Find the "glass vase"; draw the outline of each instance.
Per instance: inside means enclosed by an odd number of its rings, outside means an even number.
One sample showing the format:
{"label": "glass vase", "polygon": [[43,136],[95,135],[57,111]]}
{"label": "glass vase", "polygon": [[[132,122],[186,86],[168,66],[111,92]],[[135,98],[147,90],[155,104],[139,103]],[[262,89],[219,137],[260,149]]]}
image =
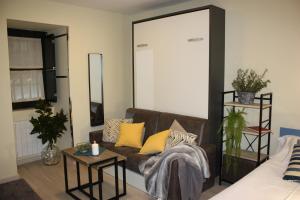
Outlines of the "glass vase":
{"label": "glass vase", "polygon": [[51,145],[49,144],[42,150],[41,155],[42,160],[45,165],[55,165],[59,163],[61,158],[60,150],[55,143]]}

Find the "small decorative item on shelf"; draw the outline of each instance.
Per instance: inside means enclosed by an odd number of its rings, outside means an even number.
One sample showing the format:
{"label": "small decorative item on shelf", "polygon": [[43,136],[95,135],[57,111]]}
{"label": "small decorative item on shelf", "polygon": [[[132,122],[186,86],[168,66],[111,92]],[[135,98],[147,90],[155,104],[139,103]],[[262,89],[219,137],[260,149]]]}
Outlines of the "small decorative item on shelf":
{"label": "small decorative item on shelf", "polygon": [[81,153],[85,153],[91,150],[91,144],[87,142],[84,142],[76,144],[75,148],[76,150],[77,151]]}
{"label": "small decorative item on shelf", "polygon": [[261,131],[261,134],[271,133],[273,132],[269,129],[261,127],[261,128],[258,126],[249,126],[244,129],[244,133],[253,134],[251,135],[257,134],[255,135],[259,134],[259,131]]}
{"label": "small decorative item on shelf", "polygon": [[226,148],[225,152],[227,156],[225,162],[226,167],[226,171],[228,171],[231,165],[233,156],[236,157],[240,157],[241,149],[241,142],[243,131],[246,126],[246,122],[244,116],[247,113],[243,110],[245,109],[235,111],[232,107],[231,109],[227,109],[228,115],[223,121],[219,131],[220,132],[223,128],[226,135],[225,144]]}
{"label": "small decorative item on shelf", "polygon": [[87,143],[78,143],[75,148],[76,151],[74,153],[75,156],[97,156],[104,152],[107,149],[104,147],[102,147],[94,141],[94,143],[93,144]]}
{"label": "small decorative item on shelf", "polygon": [[48,143],[46,147],[42,151],[41,155],[43,163],[47,165],[53,165],[58,164],[61,158],[60,151],[56,144],[57,138],[61,137],[66,129],[65,124],[68,120],[62,109],[59,113],[53,114],[50,103],[44,100],[39,100],[36,106],[36,112],[39,116],[36,118],[32,117],[30,121],[33,125],[33,129],[30,134],[38,134],[37,138],[41,139],[43,145],[44,144]]}
{"label": "small decorative item on shelf", "polygon": [[270,80],[263,80],[264,77],[267,71],[267,68],[262,75],[258,75],[254,70],[245,69],[247,70],[238,69],[236,78],[232,83],[233,88],[237,91],[238,95],[238,99],[240,103],[245,104],[253,104],[255,96],[255,94],[267,86],[269,82],[270,84]]}

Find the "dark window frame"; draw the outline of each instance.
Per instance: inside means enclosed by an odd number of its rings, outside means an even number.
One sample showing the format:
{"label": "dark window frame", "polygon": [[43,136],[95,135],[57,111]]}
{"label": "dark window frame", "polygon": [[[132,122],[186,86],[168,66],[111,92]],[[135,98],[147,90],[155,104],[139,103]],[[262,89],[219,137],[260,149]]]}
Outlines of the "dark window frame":
{"label": "dark window frame", "polygon": [[[8,28],[7,31],[8,36],[17,37],[37,38],[40,38],[41,40],[42,50],[43,68],[39,69],[19,68],[18,69],[10,68],[10,71],[20,71],[35,70],[39,70],[43,71],[44,89],[45,99],[48,100],[46,97],[47,95],[47,89],[46,91],[47,82],[45,79],[45,66],[44,60],[45,60],[44,56],[45,46],[44,48],[45,39],[47,38],[47,34],[46,32],[38,31],[25,30]],[[13,102],[12,105],[13,110],[16,110],[30,108],[34,108],[37,102],[38,101],[24,101],[22,102]],[[53,102],[56,102],[56,100],[53,100]]]}

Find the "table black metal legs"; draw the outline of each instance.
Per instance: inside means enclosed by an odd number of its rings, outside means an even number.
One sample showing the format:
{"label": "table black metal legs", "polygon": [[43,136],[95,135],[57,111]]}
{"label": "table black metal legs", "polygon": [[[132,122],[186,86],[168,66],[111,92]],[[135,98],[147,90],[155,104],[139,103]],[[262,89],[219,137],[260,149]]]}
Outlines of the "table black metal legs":
{"label": "table black metal legs", "polygon": [[67,159],[65,154],[64,153],[63,158],[64,171],[65,187],[65,192],[70,195],[73,199],[80,200],[79,198],[75,196],[72,192],[74,189],[69,189],[68,182],[68,176],[67,163]]}
{"label": "table black metal legs", "polygon": [[77,179],[77,185],[80,189],[81,186],[80,175],[80,166],[78,161],[76,161],[76,165]]}
{"label": "table black metal legs", "polygon": [[123,174],[123,193],[120,195],[122,196],[126,195],[127,192],[126,187],[126,161],[124,160],[120,163],[122,164]]}
{"label": "table black metal legs", "polygon": [[63,161],[64,167],[64,171],[65,185],[65,190],[68,194],[68,189],[69,191],[68,186],[68,179],[67,164],[66,155],[63,155]]}
{"label": "table black metal legs", "polygon": [[103,200],[102,186],[103,178],[103,172],[102,168],[99,168],[98,171],[98,180],[99,184],[98,182],[99,194],[99,200]]}
{"label": "table black metal legs", "polygon": [[[118,200],[121,196],[125,196],[126,194],[126,160],[118,161],[116,157],[107,160],[111,161],[108,164],[96,166],[98,170],[98,181],[94,182],[92,180],[92,169],[93,165],[88,166],[88,183],[82,185],[81,183],[80,168],[80,164],[77,160],[76,163],[76,167],[77,183],[77,187],[71,188],[69,188],[68,182],[68,178],[67,159],[66,155],[63,155],[64,172],[65,184],[65,189],[66,193],[70,195],[73,199],[80,200],[76,195],[72,193],[73,191],[78,190],[82,192],[84,194],[89,197],[90,200],[96,200],[96,199],[93,195],[93,186],[97,184],[99,185],[99,200],[103,200],[102,184],[103,180],[103,168],[112,166],[114,167],[115,177],[115,196],[109,199],[110,200]],[[119,189],[119,180],[118,169],[118,165],[119,163],[122,167],[123,177],[123,193],[120,194]],[[89,192],[85,191],[86,188],[88,188]]]}
{"label": "table black metal legs", "polygon": [[119,186],[118,171],[118,167],[117,158],[115,161],[115,167],[114,165],[115,171],[115,189],[116,199],[118,200],[119,198]]}
{"label": "table black metal legs", "polygon": [[90,165],[88,168],[88,174],[89,184],[88,182],[89,187],[90,199],[91,200],[95,199],[93,197],[93,189],[92,174],[92,170]]}
{"label": "table black metal legs", "polygon": [[[111,198],[109,198],[109,200],[113,200],[118,199],[121,197],[126,195],[127,194],[126,183],[126,162],[125,160],[119,161],[116,160],[116,164],[114,165],[115,179],[115,196]],[[121,194],[120,191],[118,179],[119,175],[118,170],[118,165],[119,163],[122,167],[123,177],[123,191]],[[103,180],[103,168],[108,166],[98,167],[98,172],[99,190],[99,194],[103,193],[102,192],[102,188],[100,188],[101,186],[102,185],[100,180]],[[102,195],[100,195],[99,198],[101,200],[103,199]],[[101,193],[100,191],[101,189]]]}

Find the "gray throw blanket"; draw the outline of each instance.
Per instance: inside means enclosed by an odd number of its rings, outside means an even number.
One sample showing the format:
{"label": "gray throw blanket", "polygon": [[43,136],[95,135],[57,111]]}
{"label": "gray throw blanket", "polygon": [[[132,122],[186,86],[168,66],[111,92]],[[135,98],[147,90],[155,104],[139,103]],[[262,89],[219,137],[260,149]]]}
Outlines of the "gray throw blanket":
{"label": "gray throw blanket", "polygon": [[176,146],[167,150],[156,156],[153,156],[146,161],[140,164],[139,169],[144,175],[145,179],[145,183],[146,189],[151,196],[157,199],[163,200],[167,199],[168,191],[168,187],[170,178],[172,162],[176,159],[178,162],[178,172],[180,184],[181,188],[180,188],[182,200],[199,200],[202,190],[203,183],[205,182],[205,178],[209,178],[210,176],[209,167],[206,154],[204,150],[200,147],[195,145],[184,144],[180,144]]}

